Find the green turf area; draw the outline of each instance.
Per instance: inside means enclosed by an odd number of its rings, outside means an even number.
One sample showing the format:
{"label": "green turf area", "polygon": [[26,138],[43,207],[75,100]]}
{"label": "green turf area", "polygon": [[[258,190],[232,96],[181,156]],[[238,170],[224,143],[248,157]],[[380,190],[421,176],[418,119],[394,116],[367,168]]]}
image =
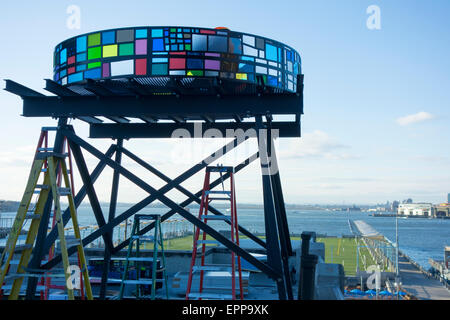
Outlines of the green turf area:
{"label": "green turf area", "polygon": [[[335,263],[342,264],[346,275],[356,275],[357,259],[357,247],[358,245],[362,246],[363,244],[351,238],[317,238],[317,242],[323,242],[325,245],[325,263]],[[369,266],[375,264],[366,248],[360,248],[359,261],[359,270],[365,270]]]}
{"label": "green turf area", "polygon": [[[321,242],[325,244],[325,263],[333,263],[342,264],[346,275],[355,275],[356,273],[357,245],[363,246],[362,242],[357,243],[354,238],[317,238],[317,242]],[[192,236],[185,236],[187,237],[178,238],[164,241],[165,250],[185,250],[189,251],[192,250],[193,238]],[[369,266],[375,264],[368,251],[366,248],[360,248],[359,261],[359,266],[360,270],[364,270]],[[147,249],[152,249],[152,244],[146,244],[144,248]],[[301,237],[291,237],[292,240],[299,240]],[[211,240],[213,239],[207,235],[207,240]],[[247,237],[242,236],[239,238],[243,239]]]}

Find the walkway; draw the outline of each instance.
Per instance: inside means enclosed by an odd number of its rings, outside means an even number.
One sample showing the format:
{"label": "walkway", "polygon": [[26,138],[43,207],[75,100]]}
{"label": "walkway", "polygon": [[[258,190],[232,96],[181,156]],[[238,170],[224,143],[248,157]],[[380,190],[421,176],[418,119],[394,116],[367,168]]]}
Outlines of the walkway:
{"label": "walkway", "polygon": [[404,257],[399,255],[399,266],[402,285],[404,290],[422,300],[450,300],[450,292],[437,280],[432,278],[428,278]]}

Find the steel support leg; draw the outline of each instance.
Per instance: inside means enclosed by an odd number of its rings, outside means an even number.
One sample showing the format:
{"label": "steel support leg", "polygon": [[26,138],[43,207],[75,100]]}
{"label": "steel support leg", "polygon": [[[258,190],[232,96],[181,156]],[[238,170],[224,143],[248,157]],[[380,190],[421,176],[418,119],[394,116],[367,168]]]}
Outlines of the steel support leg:
{"label": "steel support leg", "polygon": [[280,242],[280,246],[283,266],[284,277],[286,285],[287,296],[290,300],[294,299],[293,294],[289,266],[289,257],[292,250],[286,214],[284,201],[281,189],[281,182],[279,178],[279,169],[277,161],[272,132],[269,125],[269,130],[267,131],[268,141],[268,156],[270,163],[268,168],[270,172],[271,185],[275,208],[275,215],[277,220],[278,234]]}
{"label": "steel support leg", "polygon": [[284,277],[282,256],[280,246],[280,241],[278,233],[277,220],[275,214],[275,207],[271,183],[270,170],[270,166],[268,154],[268,146],[266,134],[263,129],[264,129],[261,116],[256,116],[257,128],[257,132],[261,165],[263,189],[265,227],[267,250],[267,261],[269,266],[272,267],[277,274],[276,282],[280,301],[281,300],[287,300],[286,289],[286,285]]}
{"label": "steel support leg", "polygon": [[[118,192],[120,173],[116,170],[114,170],[109,211],[108,222],[111,222],[115,217],[116,210],[117,204]],[[104,260],[104,265],[102,275],[99,297],[101,300],[105,300],[109,269],[110,265],[111,258],[111,254],[113,250],[108,247],[105,247]],[[123,139],[117,139],[117,151],[115,157],[116,163],[121,164],[122,157],[122,153],[121,148],[123,145]],[[113,241],[113,236],[114,232],[110,233],[112,243]]]}

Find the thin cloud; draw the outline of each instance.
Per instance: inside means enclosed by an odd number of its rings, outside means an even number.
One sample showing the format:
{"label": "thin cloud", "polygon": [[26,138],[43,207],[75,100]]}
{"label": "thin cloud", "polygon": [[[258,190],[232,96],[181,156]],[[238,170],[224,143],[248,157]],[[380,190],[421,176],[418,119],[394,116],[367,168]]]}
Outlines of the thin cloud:
{"label": "thin cloud", "polygon": [[326,133],[320,130],[316,130],[312,132],[304,134],[300,140],[293,141],[287,150],[283,150],[280,152],[280,156],[287,159],[304,158],[324,158],[333,160],[352,159],[357,158],[357,156],[344,151],[350,147],[340,143]]}
{"label": "thin cloud", "polygon": [[422,111],[415,114],[408,115],[403,117],[401,117],[396,120],[398,124],[402,126],[406,126],[412,124],[418,123],[433,119],[434,117],[433,115],[427,112]]}

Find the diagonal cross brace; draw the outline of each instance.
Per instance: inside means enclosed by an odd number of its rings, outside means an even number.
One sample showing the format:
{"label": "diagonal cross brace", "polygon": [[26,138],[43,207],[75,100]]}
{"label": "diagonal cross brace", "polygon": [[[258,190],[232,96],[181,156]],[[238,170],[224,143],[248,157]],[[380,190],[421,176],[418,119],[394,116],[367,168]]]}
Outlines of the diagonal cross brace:
{"label": "diagonal cross brace", "polygon": [[[130,151],[122,147],[117,150],[122,152],[140,165],[154,174],[167,183],[171,183],[173,180],[168,177],[151,165],[147,163],[138,157]],[[242,226],[238,226],[240,232],[248,237],[260,245],[264,248],[266,248],[266,243],[254,235],[249,231]],[[175,188],[191,199],[199,204],[201,203],[201,199],[198,197],[201,195],[201,191],[199,196],[195,195],[180,185],[176,185]],[[209,205],[207,209],[216,215],[224,215],[220,211],[214,208],[213,206]],[[152,229],[154,225],[152,222],[150,229],[146,230],[148,231]],[[225,220],[226,223],[231,224],[231,221]]]}
{"label": "diagonal cross brace", "polygon": [[[163,193],[167,192],[204,168],[212,161],[213,161],[217,154],[223,155],[230,151],[248,138],[247,136],[243,139],[235,139],[220,149],[213,153],[205,159],[180,175],[171,182],[158,190]],[[83,241],[83,245],[86,245],[103,235],[103,233],[109,232],[116,226],[136,213],[144,208],[157,198],[151,194],[149,196],[133,206],[88,236]],[[46,246],[50,247],[57,237],[57,230],[52,230],[51,234],[47,237]],[[66,126],[66,135],[70,134],[81,142],[86,144],[88,143],[84,141],[75,134],[72,126]],[[105,154],[109,159],[117,148],[114,144],[109,148],[110,154]],[[85,185],[79,192],[80,196],[80,204],[86,193]],[[99,169],[98,175],[103,170],[106,164],[104,161],[100,161],[101,166]],[[56,262],[49,261],[41,267],[49,268],[50,263],[55,266]],[[66,224],[70,217],[70,213],[66,209],[67,219],[63,222]],[[60,256],[56,256],[52,261],[57,258],[60,260]],[[70,255],[75,251],[69,251]],[[78,198],[78,194],[75,199],[76,201]],[[97,179],[98,176],[94,178]],[[93,177],[93,182],[95,181]]]}
{"label": "diagonal cross brace", "polygon": [[[72,142],[77,144],[99,159],[105,161],[108,166],[118,171],[125,177],[144,190],[152,194],[155,199],[157,199],[173,210],[177,211],[182,216],[187,220],[208,234],[221,243],[226,247],[240,256],[278,282],[281,280],[282,275],[274,271],[273,269],[250,254],[245,250],[241,248],[218,232],[191,214],[186,210],[164,195],[162,192],[155,189],[125,168],[119,165],[114,161],[105,157],[103,153],[79,137],[71,130],[63,130],[66,137]],[[51,262],[49,262],[43,266],[49,266]]]}
{"label": "diagonal cross brace", "polygon": [[[47,252],[55,241],[58,236],[58,231],[56,227],[54,227],[47,236],[44,245],[44,252]],[[100,161],[97,165],[92,172],[90,176],[92,183],[94,183],[100,175],[106,165],[105,161]],[[74,199],[75,207],[78,208],[81,203],[86,195],[87,191],[85,186],[83,186],[76,195]],[[67,208],[62,215],[63,219],[63,225],[66,225],[70,219],[70,210],[71,209]],[[116,149],[116,145],[111,145],[105,154],[105,157],[110,158],[114,153]]]}
{"label": "diagonal cross brace", "polygon": [[[235,174],[241,170],[251,163],[259,157],[259,153],[258,152],[253,155],[237,166],[235,168]],[[227,180],[230,176],[229,172],[222,176],[222,180],[220,177],[210,184],[210,187],[213,188],[220,184],[221,182]],[[168,219],[172,216],[177,213],[176,210],[171,210],[164,214],[161,218],[161,223]],[[114,251],[117,252],[129,245],[129,238],[115,247]],[[154,223],[152,223],[142,229],[139,234],[142,235],[148,232],[154,227]],[[180,207],[185,207],[193,202],[194,202],[194,198],[190,198],[180,203]],[[259,240],[255,241],[265,247],[267,246],[265,242],[259,238],[255,237]],[[198,199],[202,193],[202,188],[193,196]],[[254,237],[254,234],[249,233]]]}

